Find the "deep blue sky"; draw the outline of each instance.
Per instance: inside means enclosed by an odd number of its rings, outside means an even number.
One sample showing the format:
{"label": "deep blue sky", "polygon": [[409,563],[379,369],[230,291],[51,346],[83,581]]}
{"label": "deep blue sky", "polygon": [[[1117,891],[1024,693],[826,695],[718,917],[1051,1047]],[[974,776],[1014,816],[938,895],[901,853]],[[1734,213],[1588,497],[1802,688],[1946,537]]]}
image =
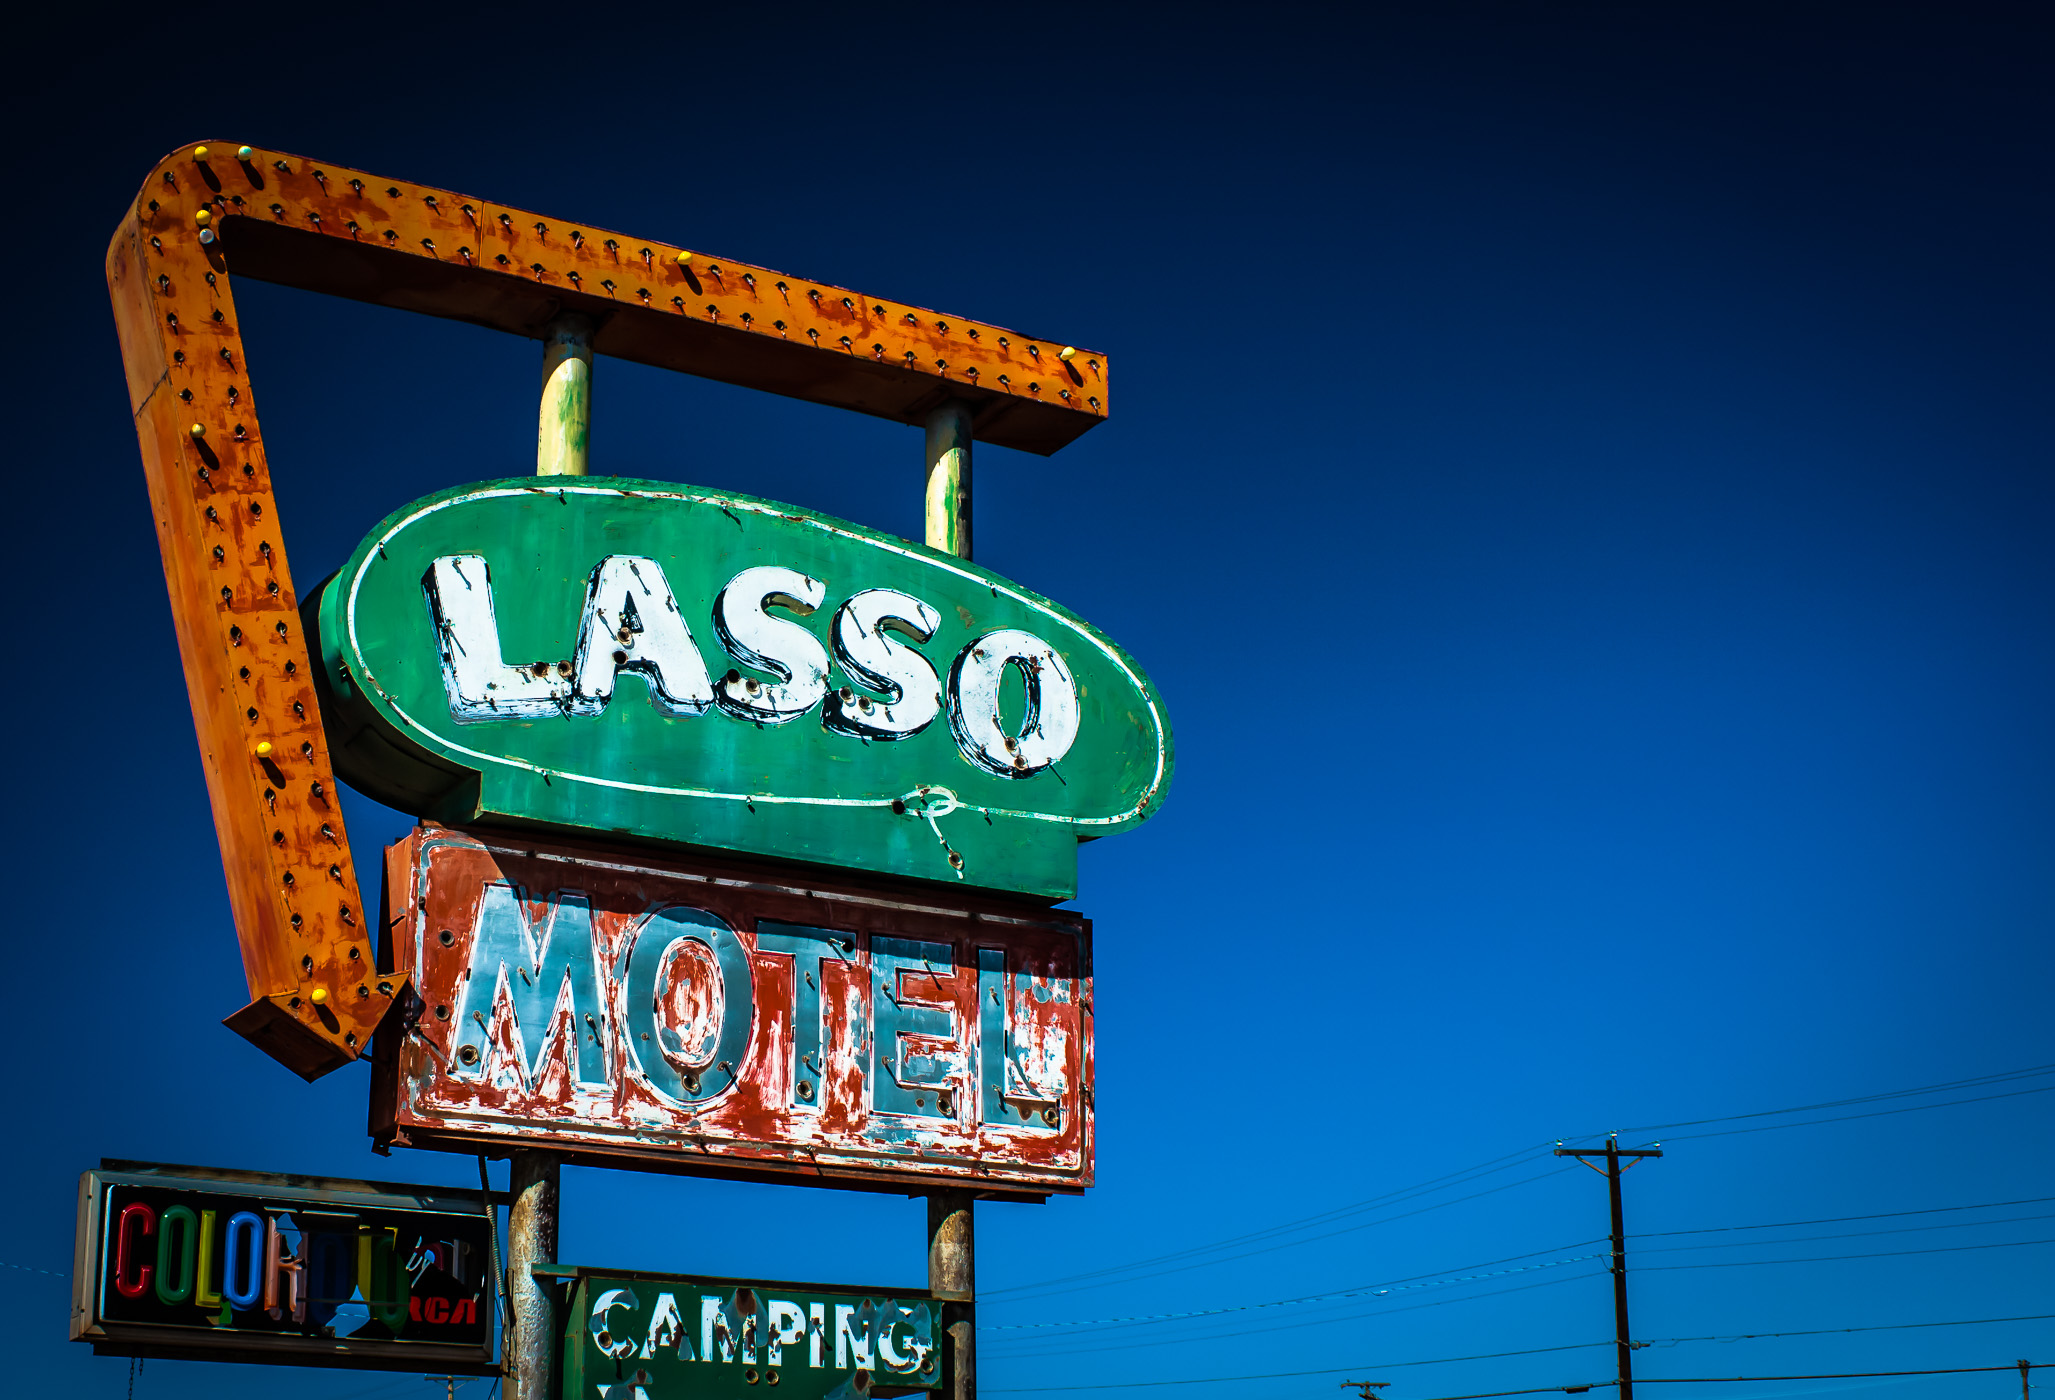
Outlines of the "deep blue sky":
{"label": "deep blue sky", "polygon": [[[245,999],[103,285],[104,243],[155,158],[196,138],[263,143],[793,271],[1110,353],[1114,418],[1051,460],[987,448],[977,458],[979,560],[1076,608],[1135,653],[1167,695],[1181,766],[1161,817],[1084,851],[1082,907],[1098,921],[1100,1185],[1087,1197],[980,1214],[989,1389],[1315,1372],[1224,1384],[1064,1392],[1084,1397],[1333,1397],[1343,1376],[1391,1380],[1390,1400],[1605,1379],[1605,1347],[1386,1370],[1385,1366],[1608,1339],[1610,1290],[1588,1261],[1465,1284],[1448,1279],[1581,1255],[1606,1226],[1603,1182],[1546,1154],[1555,1138],[1822,1102],[2054,1063],[2055,479],[2051,479],[2055,70],[2045,6],[1270,6],[1155,12],[1052,7],[436,7],[90,11],[17,35],[10,271],[14,546],[5,552],[13,733],[12,1065],[0,1330],[21,1394],[122,1395],[127,1367],[64,1341],[74,1177],[103,1155],[461,1183],[470,1160],[368,1152],[361,1070],[305,1086],[215,1023]],[[531,469],[538,347],[482,330],[241,284],[252,370],[298,579],[311,586],[391,507],[443,485]],[[1634,1243],[1636,1334],[1656,1339],[2055,1314],[2055,1245],[2050,1203]],[[2013,1095],[1819,1126],[1684,1139],[1778,1119],[1683,1128],[1627,1182],[1631,1231],[1682,1231],[2055,1197],[2055,1099],[2047,1076],[1797,1118]],[[727,486],[918,534],[918,432],[602,360],[594,470]],[[921,1282],[921,1207],[902,1199],[570,1172],[564,1257],[597,1265]],[[1652,1347],[1643,1375],[1783,1374],[2055,1361],[2055,1321]],[[1506,1171],[1391,1211],[1526,1182],[1373,1229],[1312,1225],[1251,1258],[1010,1300],[996,1292],[1265,1230],[1523,1150]],[[138,1397],[415,1396],[419,1379],[155,1363]],[[1111,1331],[995,1329],[1256,1303],[1422,1276],[1417,1293]],[[2017,1373],[1711,1388],[1715,1395],[2011,1396]],[[349,812],[360,861],[405,820],[361,802]],[[1913,1251],[1839,1262],[1689,1265]]]}

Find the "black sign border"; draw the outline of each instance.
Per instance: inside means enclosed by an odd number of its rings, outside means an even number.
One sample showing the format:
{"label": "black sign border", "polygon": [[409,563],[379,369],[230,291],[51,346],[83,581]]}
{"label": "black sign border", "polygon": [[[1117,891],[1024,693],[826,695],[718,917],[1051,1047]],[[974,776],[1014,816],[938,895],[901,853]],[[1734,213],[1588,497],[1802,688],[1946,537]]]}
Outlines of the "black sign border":
{"label": "black sign border", "polygon": [[[98,1263],[101,1201],[108,1185],[191,1186],[197,1189],[239,1189],[312,1202],[347,1200],[356,1204],[404,1210],[436,1210],[461,1204],[485,1217],[488,1205],[503,1202],[502,1195],[466,1188],[402,1184],[102,1158],[100,1167],[80,1174],[70,1339],[91,1342],[95,1355],[497,1377],[503,1370],[492,1345],[500,1327],[489,1327],[482,1349],[445,1343],[224,1334],[219,1344],[198,1343],[191,1329],[110,1321],[98,1316]],[[489,1289],[496,1321],[499,1308],[497,1294]]]}

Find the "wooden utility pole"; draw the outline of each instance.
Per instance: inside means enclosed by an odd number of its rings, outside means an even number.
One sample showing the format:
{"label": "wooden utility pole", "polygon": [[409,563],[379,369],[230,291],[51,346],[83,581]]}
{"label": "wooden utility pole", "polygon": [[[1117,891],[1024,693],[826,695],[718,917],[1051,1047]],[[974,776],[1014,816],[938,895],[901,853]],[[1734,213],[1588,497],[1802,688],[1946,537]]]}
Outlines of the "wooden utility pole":
{"label": "wooden utility pole", "polygon": [[1620,1182],[1623,1158],[1628,1159],[1628,1168],[1638,1159],[1663,1156],[1660,1146],[1640,1149],[1623,1149],[1618,1146],[1616,1134],[1612,1134],[1603,1148],[1569,1149],[1558,1145],[1553,1155],[1582,1159],[1603,1158],[1607,1164],[1602,1170],[1588,1161],[1584,1163],[1608,1177],[1611,1215],[1611,1267],[1614,1285],[1618,1384],[1620,1400],[1632,1400],[1631,1353],[1633,1349],[1629,1323],[1622,1195]]}

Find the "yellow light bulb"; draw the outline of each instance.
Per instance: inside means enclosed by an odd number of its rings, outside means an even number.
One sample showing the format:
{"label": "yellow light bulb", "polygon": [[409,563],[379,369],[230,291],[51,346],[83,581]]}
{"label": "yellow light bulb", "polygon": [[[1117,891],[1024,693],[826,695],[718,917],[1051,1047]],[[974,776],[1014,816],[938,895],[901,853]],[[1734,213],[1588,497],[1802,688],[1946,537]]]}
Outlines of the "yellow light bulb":
{"label": "yellow light bulb", "polygon": [[327,999],[328,994],[325,988],[314,988],[310,994],[310,1000],[316,1004],[324,1003]]}
{"label": "yellow light bulb", "polygon": [[193,156],[196,161],[203,161],[207,159],[209,148],[203,145],[194,148]]}
{"label": "yellow light bulb", "polygon": [[1066,363],[1072,362],[1077,354],[1075,347],[1066,346],[1059,353],[1058,359]]}
{"label": "yellow light bulb", "polygon": [[685,251],[681,250],[676,256],[676,263],[681,267],[689,267],[693,259],[693,254],[689,251]]}
{"label": "yellow light bulb", "polygon": [[194,216],[195,222],[203,227],[211,222],[212,214],[210,210],[203,208],[195,212]]}
{"label": "yellow light bulb", "polygon": [[189,432],[192,437],[196,439],[200,439],[204,438],[206,430],[204,424],[195,423],[190,426]]}
{"label": "yellow light bulb", "polygon": [[259,741],[255,747],[255,752],[260,758],[269,756],[273,748],[272,744],[268,741]]}

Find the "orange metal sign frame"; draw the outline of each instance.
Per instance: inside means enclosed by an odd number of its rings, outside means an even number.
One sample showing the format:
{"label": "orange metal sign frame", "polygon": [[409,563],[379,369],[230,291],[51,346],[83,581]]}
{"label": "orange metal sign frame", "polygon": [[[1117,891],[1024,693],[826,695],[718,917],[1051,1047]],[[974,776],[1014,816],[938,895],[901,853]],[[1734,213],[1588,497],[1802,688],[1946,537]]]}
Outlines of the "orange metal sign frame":
{"label": "orange metal sign frame", "polygon": [[108,248],[107,274],[177,632],[252,1002],[226,1023],[309,1080],[356,1059],[402,987],[376,971],[365,905],[343,824],[234,304],[229,273],[533,336],[567,310],[593,319],[595,352],[911,423],[952,397],[971,404],[976,438],[1047,455],[1107,415],[1107,358],[1001,329],[757,267],[584,225],[271,150],[208,144],[179,148],[150,173]]}

